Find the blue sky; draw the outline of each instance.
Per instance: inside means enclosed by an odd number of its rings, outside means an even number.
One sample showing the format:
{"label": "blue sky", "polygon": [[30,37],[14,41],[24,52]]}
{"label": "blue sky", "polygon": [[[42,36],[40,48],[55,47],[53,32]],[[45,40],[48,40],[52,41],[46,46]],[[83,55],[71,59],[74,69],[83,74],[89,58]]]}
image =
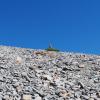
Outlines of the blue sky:
{"label": "blue sky", "polygon": [[0,44],[3,45],[7,45],[21,47],[39,49],[43,49],[47,47],[50,41],[52,43],[54,47],[60,49],[61,51],[76,52],[82,52],[87,53],[100,54],[100,0],[0,0]]}

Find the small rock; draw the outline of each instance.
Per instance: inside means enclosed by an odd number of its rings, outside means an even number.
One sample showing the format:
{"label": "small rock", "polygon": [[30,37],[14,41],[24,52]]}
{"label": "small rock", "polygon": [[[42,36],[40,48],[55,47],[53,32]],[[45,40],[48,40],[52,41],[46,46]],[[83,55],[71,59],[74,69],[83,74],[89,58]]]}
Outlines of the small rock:
{"label": "small rock", "polygon": [[79,64],[78,68],[79,67],[80,68],[84,68],[86,66],[83,64]]}
{"label": "small rock", "polygon": [[4,77],[0,76],[0,82],[3,82],[3,78]]}
{"label": "small rock", "polygon": [[3,99],[5,100],[9,100],[10,99],[9,95],[4,95]]}
{"label": "small rock", "polygon": [[22,62],[22,58],[18,56],[16,59],[16,63],[20,64]]}
{"label": "small rock", "polygon": [[52,81],[52,77],[49,75],[44,75],[43,77],[48,79],[46,80]]}
{"label": "small rock", "polygon": [[99,99],[100,97],[100,92],[97,92],[96,94]]}
{"label": "small rock", "polygon": [[16,90],[18,93],[22,91],[22,87],[20,85],[16,87]]}
{"label": "small rock", "polygon": [[33,100],[42,100],[42,98],[37,94],[35,94],[35,99]]}
{"label": "small rock", "polygon": [[87,100],[96,100],[94,98],[90,98]]}
{"label": "small rock", "polygon": [[62,90],[61,92],[60,90],[59,96],[64,97],[65,98],[70,96],[70,93],[65,91],[66,90]]}
{"label": "small rock", "polygon": [[22,98],[22,100],[32,100],[32,96],[30,95],[23,95]]}

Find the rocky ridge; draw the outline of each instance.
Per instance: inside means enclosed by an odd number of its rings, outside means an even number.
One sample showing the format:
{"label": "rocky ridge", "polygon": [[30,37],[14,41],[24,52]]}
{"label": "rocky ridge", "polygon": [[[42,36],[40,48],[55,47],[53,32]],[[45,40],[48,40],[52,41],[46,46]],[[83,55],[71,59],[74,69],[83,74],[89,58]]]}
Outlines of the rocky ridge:
{"label": "rocky ridge", "polygon": [[4,46],[0,46],[0,100],[100,100],[100,56],[94,55],[89,55],[77,53],[61,52],[51,52],[43,50],[35,50],[31,49],[19,48]]}

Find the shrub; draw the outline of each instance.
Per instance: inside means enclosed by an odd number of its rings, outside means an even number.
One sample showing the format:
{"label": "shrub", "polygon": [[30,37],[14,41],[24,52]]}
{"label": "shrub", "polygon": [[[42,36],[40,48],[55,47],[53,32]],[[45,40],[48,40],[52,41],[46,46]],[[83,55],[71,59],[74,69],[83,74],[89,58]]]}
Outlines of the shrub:
{"label": "shrub", "polygon": [[50,51],[54,51],[59,52],[59,50],[54,48],[50,48],[50,47],[44,50]]}
{"label": "shrub", "polygon": [[54,51],[59,52],[59,50],[54,48],[53,48],[51,43],[49,43],[49,45],[47,49],[44,50],[50,51]]}

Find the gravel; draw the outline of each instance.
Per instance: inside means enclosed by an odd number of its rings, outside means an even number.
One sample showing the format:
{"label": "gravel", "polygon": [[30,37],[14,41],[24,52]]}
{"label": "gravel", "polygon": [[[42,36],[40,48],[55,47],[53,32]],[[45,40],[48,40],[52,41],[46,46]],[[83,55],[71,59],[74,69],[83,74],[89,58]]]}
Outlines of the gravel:
{"label": "gravel", "polygon": [[53,52],[42,50],[27,49],[23,48],[19,48],[7,46],[0,46],[0,100],[100,100],[100,56],[98,55],[92,55],[76,53],[64,52]]}

